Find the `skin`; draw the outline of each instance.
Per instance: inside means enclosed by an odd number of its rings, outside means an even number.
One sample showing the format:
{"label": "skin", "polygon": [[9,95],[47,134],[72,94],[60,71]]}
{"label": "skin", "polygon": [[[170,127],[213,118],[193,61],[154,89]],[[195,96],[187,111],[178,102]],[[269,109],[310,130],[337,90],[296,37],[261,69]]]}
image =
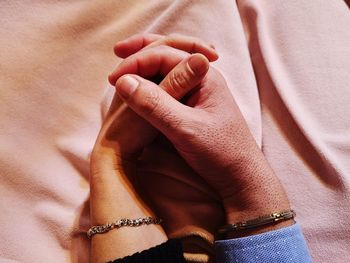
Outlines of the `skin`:
{"label": "skin", "polygon": [[[121,105],[120,99],[117,95],[113,101],[109,112],[95,144],[91,158],[91,220],[93,225],[105,224],[121,217],[130,218],[135,218],[153,215],[152,211],[142,200],[132,184],[135,173],[134,161],[137,157],[139,151],[159,133],[149,123],[141,118],[125,105]],[[170,94],[176,97],[176,88],[173,84],[174,76],[185,75],[190,81],[185,84],[195,87],[202,79],[208,68],[209,61],[201,55],[192,55],[204,63],[204,72],[198,76],[186,75],[192,73],[187,70],[187,61],[190,57],[188,53],[165,46],[159,47],[157,51],[150,47],[146,50],[139,52],[137,56],[131,56],[118,67],[115,74],[135,73],[145,77],[149,77],[159,73],[166,77],[159,85]],[[102,235],[95,235],[92,239],[91,262],[103,262],[128,255],[164,242],[167,238],[160,226],[151,225],[140,229],[125,228]],[[152,65],[153,71],[149,71],[148,60],[158,62]],[[122,249],[111,244],[121,244]],[[139,241],[135,247],[135,240]]]}
{"label": "skin", "polygon": [[[91,219],[93,225],[104,224],[121,217],[132,218],[153,215],[152,209],[145,204],[138,194],[134,182],[137,158],[142,149],[152,141],[160,130],[174,146],[183,159],[205,180],[213,187],[220,196],[225,210],[227,223],[232,223],[279,211],[290,209],[287,197],[281,185],[256,144],[239,109],[227,87],[225,81],[219,72],[209,65],[209,61],[215,61],[218,57],[213,47],[197,39],[181,36],[166,36],[152,35],[138,35],[118,43],[115,48],[115,54],[125,59],[113,72],[109,77],[110,82],[116,85],[117,97],[114,98],[110,111],[97,139],[91,158]],[[102,235],[95,235],[92,240],[91,262],[102,262],[132,254],[164,242],[167,238],[160,226],[152,225],[136,229],[125,228]],[[287,221],[279,224],[240,234],[235,236],[248,235],[275,229],[292,223]],[[148,79],[158,75],[163,78],[162,82],[158,85]],[[184,104],[178,101],[186,95]],[[123,249],[117,249],[122,245]]]}

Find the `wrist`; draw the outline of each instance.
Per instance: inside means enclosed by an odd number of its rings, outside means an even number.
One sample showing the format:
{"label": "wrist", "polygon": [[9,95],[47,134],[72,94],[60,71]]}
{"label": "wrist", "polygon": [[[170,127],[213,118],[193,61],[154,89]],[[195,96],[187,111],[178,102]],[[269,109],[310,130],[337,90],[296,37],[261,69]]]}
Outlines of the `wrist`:
{"label": "wrist", "polygon": [[245,188],[245,190],[229,197],[225,198],[223,201],[224,208],[225,210],[227,223],[233,223],[231,222],[241,221],[245,219],[250,218],[285,210],[289,210],[290,206],[289,201],[285,192],[283,188],[279,182],[276,177],[276,179],[271,180],[267,183],[262,180],[259,185],[251,181],[250,185]]}
{"label": "wrist", "polygon": [[90,181],[90,197],[91,223],[94,225],[104,224],[123,218],[137,218],[151,216],[155,216],[151,210],[141,197],[137,191],[136,172],[136,165],[132,162],[125,162],[112,152],[105,151],[102,153],[92,155],[90,165],[91,172]]}
{"label": "wrist", "polygon": [[[279,180],[272,170],[261,152],[259,152],[251,158],[247,158],[246,162],[241,162],[242,168],[239,172],[235,171],[235,179],[232,190],[225,193],[223,197],[223,204],[226,215],[226,224],[232,224],[253,219],[273,213],[290,210],[290,206],[289,201],[284,189]],[[255,234],[280,228],[292,224],[294,220],[280,221],[276,224],[260,227],[256,229],[242,232],[234,233],[240,236]],[[240,175],[237,180],[237,174]]]}
{"label": "wrist", "polygon": [[[126,162],[121,160],[112,149],[107,149],[96,151],[91,155],[90,170],[91,170],[90,183],[91,188],[90,193],[90,207],[91,225],[103,225],[124,218],[129,219],[133,219],[151,216],[156,217],[148,206],[143,201],[138,194],[135,188],[136,167],[133,162]],[[91,262],[106,262],[112,259],[121,258],[157,245],[166,241],[167,237],[160,225],[148,225],[139,227],[127,227],[119,229],[115,229],[107,233],[96,235],[92,238],[91,245]],[[116,248],[113,244],[117,244],[123,248],[122,250]],[[135,240],[137,240],[137,246],[133,245]]]}
{"label": "wrist", "polygon": [[[244,221],[255,219],[259,217],[274,213],[291,210],[290,205],[286,193],[276,177],[269,180],[268,184],[264,183],[264,179],[259,185],[251,185],[247,186],[246,191],[243,193],[226,198],[223,202],[226,216],[226,224],[233,224]],[[268,225],[249,230],[232,232],[228,237],[229,238],[241,237],[265,232],[273,230],[293,224],[295,220],[288,220],[275,223],[271,225]]]}

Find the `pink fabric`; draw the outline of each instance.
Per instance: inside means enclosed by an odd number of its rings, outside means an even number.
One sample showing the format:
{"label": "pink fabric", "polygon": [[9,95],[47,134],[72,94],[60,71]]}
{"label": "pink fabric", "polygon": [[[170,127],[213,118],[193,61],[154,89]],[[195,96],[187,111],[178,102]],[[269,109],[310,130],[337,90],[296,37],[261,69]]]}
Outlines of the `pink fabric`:
{"label": "pink fabric", "polygon": [[297,1],[257,0],[225,1],[171,1],[126,0],[116,1],[36,1],[2,0],[0,4],[0,195],[1,223],[0,262],[74,262],[88,262],[88,242],[80,232],[88,227],[88,199],[89,155],[109,104],[111,94],[107,89],[107,75],[119,61],[112,55],[112,46],[117,41],[138,32],[179,33],[197,36],[214,44],[220,54],[220,60],[214,64],[224,75],[257,141],[286,188],[292,204],[298,214],[298,221],[302,226],[315,262],[347,262],[350,255],[350,188],[350,139],[350,105],[350,12],[344,1],[302,0]]}

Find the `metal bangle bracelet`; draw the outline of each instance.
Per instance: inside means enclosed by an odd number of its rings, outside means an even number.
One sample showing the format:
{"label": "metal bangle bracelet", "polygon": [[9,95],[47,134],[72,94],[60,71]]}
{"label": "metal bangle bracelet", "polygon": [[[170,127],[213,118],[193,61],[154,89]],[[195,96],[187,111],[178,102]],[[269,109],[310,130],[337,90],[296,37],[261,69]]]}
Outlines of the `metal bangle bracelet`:
{"label": "metal bangle bracelet", "polygon": [[222,227],[218,230],[219,234],[225,234],[231,231],[235,231],[246,230],[252,229],[271,224],[281,221],[292,219],[296,216],[296,214],[294,210],[289,210],[287,211],[279,212],[268,215],[262,216],[254,219],[241,222],[232,224],[229,224]]}

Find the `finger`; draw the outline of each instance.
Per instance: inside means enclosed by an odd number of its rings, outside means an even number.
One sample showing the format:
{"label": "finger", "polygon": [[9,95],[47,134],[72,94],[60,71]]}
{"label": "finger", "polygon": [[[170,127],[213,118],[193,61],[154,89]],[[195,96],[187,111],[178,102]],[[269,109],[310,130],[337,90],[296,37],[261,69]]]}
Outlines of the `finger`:
{"label": "finger", "polygon": [[152,82],[135,75],[126,75],[119,79],[116,85],[116,89],[117,93],[128,106],[140,116],[162,132],[165,136],[169,137],[176,132],[176,128],[182,123],[185,118],[184,113],[191,108],[188,107],[182,104],[168,94],[159,86]]}
{"label": "finger", "polygon": [[125,58],[137,52],[143,48],[151,43],[160,39],[164,37],[164,36],[157,34],[147,33],[145,34],[140,34],[134,35],[122,41],[117,42],[115,46],[114,47],[114,52],[118,57]]}
{"label": "finger", "polygon": [[[121,108],[120,97],[117,93],[113,100],[112,104],[105,122],[108,128],[105,136],[109,138],[118,138],[120,149],[120,154],[127,158],[132,158],[139,155],[138,154],[141,148],[149,143],[158,132],[153,128],[149,126],[152,125],[129,108],[124,108],[123,114],[120,114]],[[209,67],[209,62],[206,57],[200,54],[195,54],[181,62],[176,66],[174,68],[160,84],[159,86],[171,96],[177,99],[181,99],[188,91],[197,86],[207,72]],[[124,127],[128,127],[126,133]],[[115,111],[118,107],[119,111]]]}
{"label": "finger", "polygon": [[216,51],[214,46],[206,43],[198,38],[186,36],[175,34],[167,36],[163,36],[154,34],[146,34],[142,35],[140,34],[127,39],[121,42],[117,43],[114,49],[116,55],[120,57],[125,58],[137,52],[142,49],[161,45],[165,45],[191,53],[200,53],[206,56],[210,61],[214,61],[218,59],[218,55]]}
{"label": "finger", "polygon": [[[195,54],[184,60],[175,67],[159,85],[162,89],[175,99],[181,99],[190,90],[197,86],[207,72],[209,67],[209,62],[206,57],[200,54]],[[124,113],[114,120],[112,125],[113,129],[112,130],[114,135],[119,133],[119,137],[120,139],[124,138],[128,143],[128,147],[124,147],[130,150],[130,152],[138,152],[136,146],[143,145],[151,140],[156,133],[154,129],[149,128],[150,123],[141,118],[133,111],[129,108]],[[113,119],[113,113],[116,112],[115,108],[110,110],[109,115]],[[120,98],[117,93],[112,103],[116,103]],[[123,127],[129,127],[127,134],[123,133]],[[137,138],[131,138],[136,135],[137,135]]]}
{"label": "finger", "polygon": [[178,34],[174,34],[160,39],[149,44],[147,47],[151,47],[159,45],[165,45],[188,52],[189,53],[200,53],[207,57],[209,61],[214,61],[218,59],[218,55],[216,51],[211,45],[206,43],[202,40],[194,37],[180,35]]}
{"label": "finger", "polygon": [[146,78],[152,77],[158,75],[165,76],[180,62],[184,59],[190,55],[183,51],[179,50],[166,46],[160,46],[143,50],[135,54],[134,54],[122,61],[109,77],[109,82],[114,85],[119,77],[126,74],[135,74],[140,76]]}
{"label": "finger", "polygon": [[160,84],[161,87],[171,96],[178,100],[182,98],[190,90],[197,86],[202,80],[208,71],[209,67],[209,62],[207,58],[201,54],[192,54],[189,58],[185,59],[169,72]]}

